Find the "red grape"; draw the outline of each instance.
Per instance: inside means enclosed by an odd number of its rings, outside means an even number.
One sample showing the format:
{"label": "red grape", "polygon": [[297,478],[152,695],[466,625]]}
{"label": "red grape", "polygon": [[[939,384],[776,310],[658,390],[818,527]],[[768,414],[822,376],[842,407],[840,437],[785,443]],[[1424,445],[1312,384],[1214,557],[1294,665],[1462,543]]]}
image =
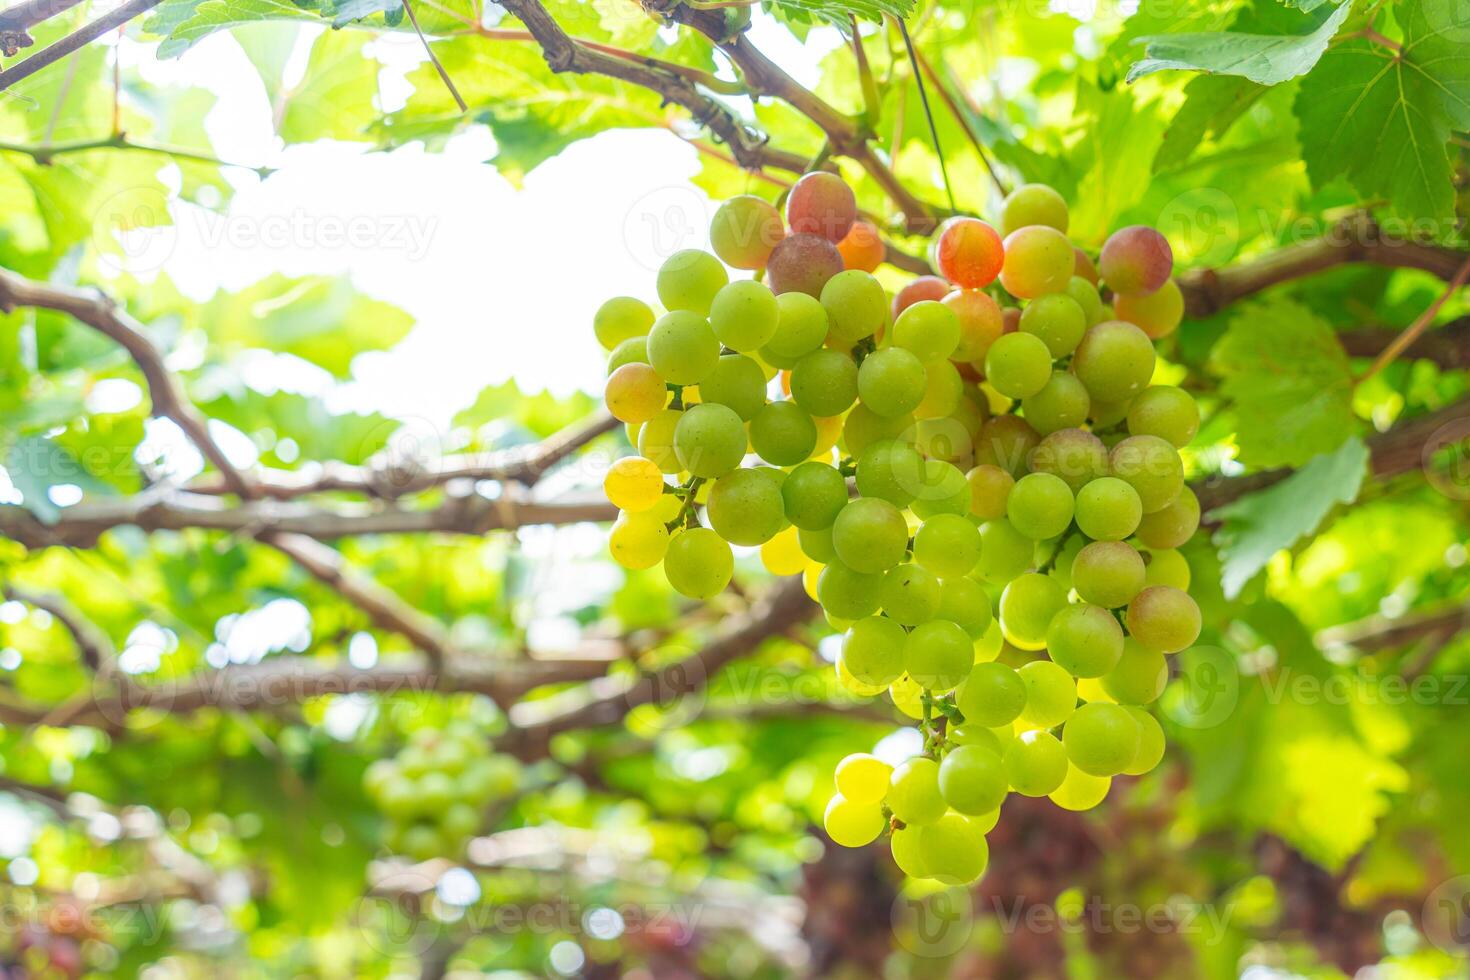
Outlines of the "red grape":
{"label": "red grape", "polygon": [[937,264],[941,273],[953,283],[966,288],[982,288],[993,282],[1001,270],[1004,252],[999,234],[989,224],[973,218],[958,218],[946,223],[937,241]]}
{"label": "red grape", "polygon": [[882,263],[886,255],[886,248],[880,237],[878,228],[870,222],[860,220],[855,222],[846,236],[836,244],[843,259],[846,269],[855,269],[871,273]]}
{"label": "red grape", "polygon": [[1102,278],[1115,293],[1122,295],[1153,292],[1159,289],[1170,279],[1173,263],[1172,251],[1166,238],[1156,230],[1146,226],[1136,225],[1123,228],[1111,235],[1105,243],[1099,256],[1098,267]]}
{"label": "red grape", "polygon": [[819,298],[823,287],[831,278],[844,269],[843,260],[836,246],[826,239],[812,234],[796,233],[782,240],[772,252],[767,264],[767,283],[774,293],[801,292]]}
{"label": "red grape", "polygon": [[833,243],[842,241],[852,228],[857,216],[857,208],[854,193],[838,175],[822,171],[805,174],[790,190],[786,204],[787,221],[793,233],[817,235]]}
{"label": "red grape", "polygon": [[894,319],[909,306],[919,301],[938,301],[943,299],[953,288],[949,282],[937,276],[927,275],[917,278],[903,287],[894,297],[892,304],[892,315]]}

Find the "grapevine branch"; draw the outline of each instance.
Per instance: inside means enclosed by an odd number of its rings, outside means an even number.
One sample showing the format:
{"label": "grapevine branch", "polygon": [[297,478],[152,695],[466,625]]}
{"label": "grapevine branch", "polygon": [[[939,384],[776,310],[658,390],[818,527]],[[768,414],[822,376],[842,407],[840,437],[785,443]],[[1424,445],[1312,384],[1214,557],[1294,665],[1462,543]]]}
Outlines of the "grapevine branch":
{"label": "grapevine branch", "polygon": [[1401,646],[1423,639],[1456,634],[1470,627],[1470,603],[1459,603],[1451,606],[1419,611],[1395,618],[1376,616],[1355,622],[1327,628],[1316,634],[1317,645],[1321,648],[1349,646],[1363,652],[1369,652]]}
{"label": "grapevine branch", "polygon": [[[52,44],[18,64],[0,72],[0,92],[99,38],[158,5],[163,0],[130,0],[128,2]],[[44,16],[37,16],[37,22],[65,9],[64,0],[56,3],[36,3],[33,9]],[[0,35],[0,45],[21,47],[31,40],[22,30],[19,35],[7,32]]]}
{"label": "grapevine branch", "polygon": [[82,663],[94,674],[102,674],[110,670],[115,658],[114,649],[106,634],[85,618],[66,600],[58,595],[30,591],[22,586],[9,584],[0,589],[0,594],[9,599],[49,613],[70,633],[77,647]]}

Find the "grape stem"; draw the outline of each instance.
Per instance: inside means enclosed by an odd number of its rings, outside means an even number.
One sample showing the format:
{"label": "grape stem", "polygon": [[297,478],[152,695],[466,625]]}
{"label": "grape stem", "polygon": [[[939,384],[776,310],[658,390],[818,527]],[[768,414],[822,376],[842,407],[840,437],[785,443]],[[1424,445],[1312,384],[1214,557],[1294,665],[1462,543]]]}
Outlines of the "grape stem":
{"label": "grape stem", "polygon": [[1070,525],[1058,540],[1046,562],[1037,568],[1039,574],[1046,574],[1054,569],[1059,558],[1068,541],[1076,532],[1076,524]]}
{"label": "grape stem", "polygon": [[697,506],[696,501],[697,494],[704,481],[703,477],[691,477],[689,481],[680,487],[675,488],[672,492],[683,499],[683,504],[674,518],[666,527],[671,533],[677,529],[696,526],[697,522],[695,514]]}

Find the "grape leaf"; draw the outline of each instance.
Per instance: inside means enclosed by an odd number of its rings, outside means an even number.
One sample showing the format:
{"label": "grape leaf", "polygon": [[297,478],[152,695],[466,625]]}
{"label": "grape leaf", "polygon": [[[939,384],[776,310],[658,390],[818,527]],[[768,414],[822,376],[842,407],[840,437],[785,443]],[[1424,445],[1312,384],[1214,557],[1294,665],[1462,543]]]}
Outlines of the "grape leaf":
{"label": "grape leaf", "polygon": [[844,30],[848,29],[852,18],[880,23],[885,15],[903,20],[912,14],[916,5],[916,0],[766,0],[767,7],[796,20],[825,22]]}
{"label": "grape leaf", "polygon": [[165,0],[143,24],[145,32],[164,36],[165,40],[158,46],[158,58],[177,58],[200,40],[216,32],[244,24],[273,20],[316,20],[316,0],[302,0],[299,4],[290,0]]}
{"label": "grape leaf", "polygon": [[1450,220],[1454,213],[1453,170],[1445,147],[1453,130],[1470,128],[1470,29],[1457,21],[1450,0],[1410,0],[1400,8],[1405,37],[1400,51],[1362,39],[1340,45],[1324,56],[1317,70],[1303,82],[1296,102],[1304,161],[1314,185],[1319,187],[1345,172],[1355,188],[1367,197],[1387,197],[1402,216]]}
{"label": "grape leaf", "polygon": [[1307,20],[1311,28],[1303,33],[1287,34],[1260,34],[1228,32],[1186,33],[1140,37],[1136,43],[1145,45],[1146,57],[1133,65],[1126,76],[1129,82],[1160,70],[1196,70],[1215,74],[1236,75],[1264,85],[1274,85],[1309,72],[1319,60],[1351,10],[1353,0],[1347,0],[1324,18],[1314,17]]}
{"label": "grape leaf", "polygon": [[1281,300],[1252,304],[1235,315],[1213,354],[1213,366],[1222,377],[1221,393],[1234,404],[1241,463],[1263,467],[1300,465],[1320,453],[1332,451],[1359,427],[1351,405],[1353,382],[1349,361],[1329,324],[1295,302]]}
{"label": "grape leaf", "polygon": [[302,83],[290,92],[279,112],[278,134],[288,143],[303,143],[328,138],[344,141],[363,141],[369,139],[369,130],[380,116],[373,103],[378,91],[378,63],[361,51],[370,36],[361,32],[327,31],[313,43],[306,75]]}
{"label": "grape leaf", "polygon": [[24,497],[24,507],[45,524],[54,523],[61,513],[61,508],[50,499],[49,492],[55,486],[77,486],[85,496],[106,496],[116,494],[115,490],[92,474],[70,450],[53,440],[39,437],[27,437],[15,442],[6,455],[4,465],[12,484]]}
{"label": "grape leaf", "polygon": [[1334,452],[1315,457],[1290,476],[1267,488],[1240,498],[1212,512],[1222,523],[1214,538],[1222,559],[1222,584],[1226,597],[1233,599],[1276,553],[1313,533],[1336,504],[1351,504],[1356,498],[1366,471],[1369,453],[1361,439],[1352,436]]}
{"label": "grape leaf", "polygon": [[1183,164],[1191,157],[1207,136],[1218,139],[1248,109],[1265,93],[1266,88],[1245,78],[1237,76],[1201,75],[1191,80],[1184,88],[1185,99],[1164,134],[1163,142],[1153,160],[1152,172],[1156,174]]}

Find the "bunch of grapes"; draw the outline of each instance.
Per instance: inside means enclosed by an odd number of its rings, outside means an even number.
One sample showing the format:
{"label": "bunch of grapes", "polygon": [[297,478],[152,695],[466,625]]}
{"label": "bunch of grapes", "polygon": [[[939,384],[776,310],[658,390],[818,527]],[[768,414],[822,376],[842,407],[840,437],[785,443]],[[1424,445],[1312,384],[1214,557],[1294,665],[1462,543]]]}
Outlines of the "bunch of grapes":
{"label": "bunch of grapes", "polygon": [[[919,722],[924,752],[895,768],[866,753],[841,762],[823,824],[834,841],[857,848],[890,831],[894,859],[908,875],[961,883],[978,879],[989,859],[985,838],[1011,791],[1082,811],[1102,801],[1115,775],[1146,773],[1163,757],[1163,730],[1147,710],[1169,677],[1166,657],[1192,645],[1202,625],[1179,549],[1199,526],[1199,503],[1185,483],[1180,452],[1200,426],[1197,405],[1179,388],[1154,384],[1154,340],[1175,330],[1184,312],[1167,241],[1154,229],[1135,225],[1113,233],[1095,260],[1067,239],[1068,206],[1050,187],[1026,184],[1006,198],[999,228],[971,217],[949,219],[931,242],[931,260],[942,276],[921,276],[890,298],[872,273],[885,254],[875,227],[858,219],[853,192],[834,174],[802,176],[780,211],[760,198],[740,196],[721,205],[710,228],[714,255],[692,249],[671,256],[656,277],[662,317],[636,298],[615,297],[595,315],[596,337],[611,351],[606,401],[640,452],[613,464],[604,489],[622,513],[611,534],[612,557],[630,570],[661,565],[674,590],[699,600],[722,592],[733,574],[733,545],[758,548],[773,574],[801,574],[833,627],[845,633],[837,670],[844,687],[867,697],[887,691],[898,709]],[[731,282],[726,267],[756,272]]]}
{"label": "bunch of grapes", "polygon": [[468,839],[481,831],[488,805],[514,793],[520,781],[520,765],[514,758],[489,752],[485,737],[470,725],[454,722],[442,729],[429,727],[416,730],[395,758],[375,760],[364,772],[364,788],[390,824],[386,842],[392,850],[418,860],[459,855]]}

